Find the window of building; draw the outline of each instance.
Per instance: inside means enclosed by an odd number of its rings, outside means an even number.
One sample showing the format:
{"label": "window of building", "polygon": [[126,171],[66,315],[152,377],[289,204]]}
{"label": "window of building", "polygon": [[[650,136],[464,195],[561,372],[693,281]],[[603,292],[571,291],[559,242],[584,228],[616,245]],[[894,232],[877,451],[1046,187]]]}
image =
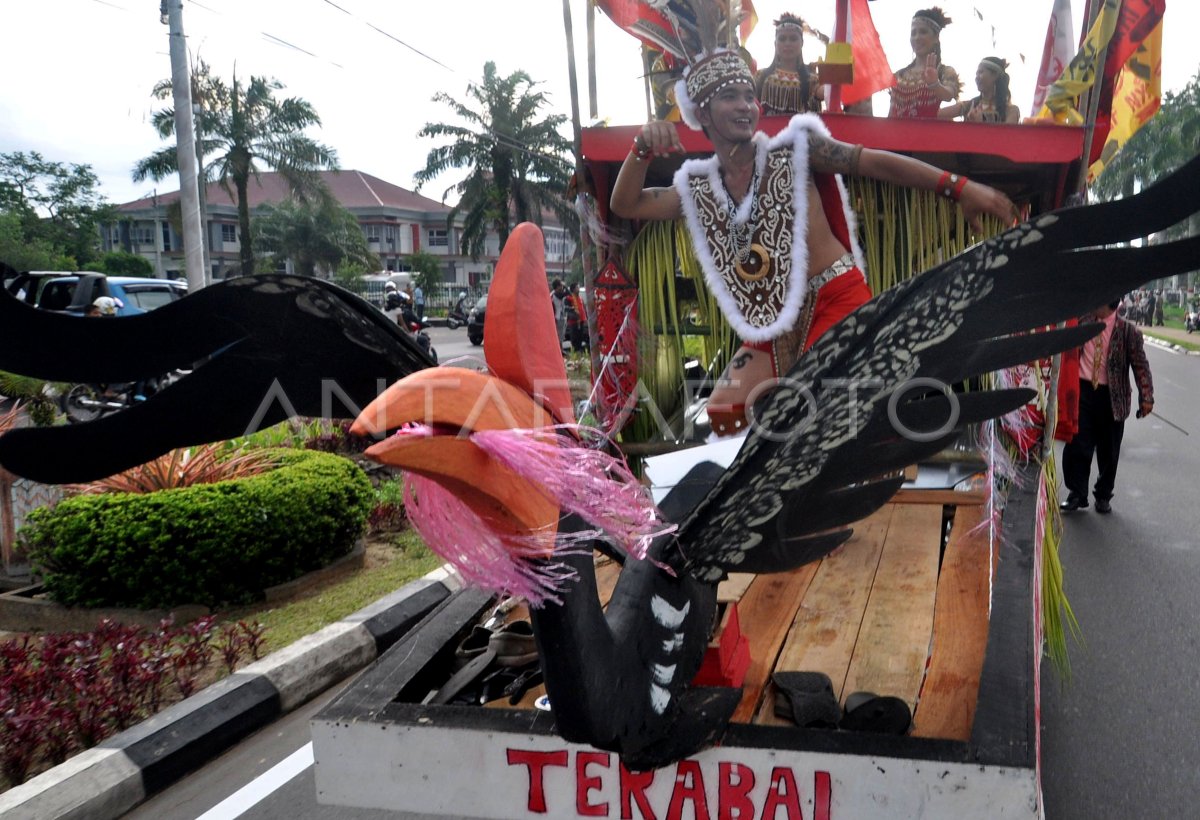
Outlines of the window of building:
{"label": "window of building", "polygon": [[448,231],[445,229],[429,229],[427,236],[427,244],[431,247],[448,247]]}
{"label": "window of building", "polygon": [[379,225],[366,225],[364,228],[368,244],[378,244],[380,241],[380,235],[381,233]]}
{"label": "window of building", "polygon": [[221,238],[223,243],[233,243],[237,241],[236,232],[236,225],[228,224],[221,224]]}
{"label": "window of building", "polygon": [[152,227],[137,227],[134,231],[134,239],[137,244],[142,245],[154,246],[154,236]]}
{"label": "window of building", "polygon": [[162,231],[163,249],[166,251],[170,251],[172,247],[171,242],[171,229],[169,223],[164,222],[162,225]]}

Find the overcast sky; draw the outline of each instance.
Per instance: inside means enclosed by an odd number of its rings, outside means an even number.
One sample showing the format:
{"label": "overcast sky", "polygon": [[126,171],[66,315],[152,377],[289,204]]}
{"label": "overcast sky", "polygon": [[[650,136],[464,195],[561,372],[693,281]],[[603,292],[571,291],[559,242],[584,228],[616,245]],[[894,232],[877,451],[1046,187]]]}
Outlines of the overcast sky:
{"label": "overcast sky", "polygon": [[[460,96],[489,59],[505,74],[522,68],[541,84],[560,113],[570,114],[562,0],[314,0],[184,0],[184,23],[190,50],[224,76],[268,75],[286,84],[285,94],[300,96],[315,105],[324,125],[312,134],[337,150],[342,168],[362,170],[409,189],[433,142],[415,137],[424,122],[450,120],[450,111],[429,101],[437,90]],[[130,167],[162,145],[149,123],[150,113],[162,104],[149,96],[154,83],[170,74],[166,26],[159,23],[158,0],[0,0],[6,38],[0,53],[0,152],[37,150],[50,160],[92,164],[108,200],[119,203],[149,194],[156,184],[131,182]],[[944,61],[958,69],[973,96],[973,74],[980,57],[995,54],[1010,60],[1014,102],[1028,115],[1052,0],[945,0],[940,4],[955,21],[942,33]],[[598,14],[599,115],[618,125],[646,119],[638,43]],[[1165,20],[1164,89],[1179,89],[1196,73],[1200,59],[1186,40],[1200,30],[1200,5],[1190,0],[1170,0]],[[757,0],[760,24],[747,45],[761,64],[771,61],[772,19],[784,10],[798,12],[818,28],[831,33],[834,0]],[[909,63],[908,24],[919,3],[881,0],[869,4],[893,69]],[[584,0],[572,0],[584,119],[587,124]],[[437,200],[455,179],[447,178],[428,184],[422,192]],[[1085,0],[1073,0],[1076,39],[1084,16]],[[809,42],[804,55],[810,61],[822,56],[819,44]],[[178,190],[177,180],[163,180],[158,190]],[[876,97],[876,113],[886,113],[886,98]]]}

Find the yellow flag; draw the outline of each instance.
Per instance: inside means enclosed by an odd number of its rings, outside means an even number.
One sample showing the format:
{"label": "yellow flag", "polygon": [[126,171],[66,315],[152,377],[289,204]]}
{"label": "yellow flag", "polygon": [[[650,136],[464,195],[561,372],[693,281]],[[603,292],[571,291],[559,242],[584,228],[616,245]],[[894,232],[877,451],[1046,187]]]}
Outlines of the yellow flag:
{"label": "yellow flag", "polygon": [[1103,67],[1100,61],[1100,55],[1111,39],[1116,26],[1122,0],[1105,0],[1104,4],[1076,55],[1064,70],[1063,75],[1047,89],[1044,104],[1035,119],[1053,119],[1055,123],[1079,126],[1084,123],[1084,118],[1075,107],[1077,98],[1094,84],[1096,77]]}
{"label": "yellow flag", "polygon": [[1148,121],[1159,109],[1161,94],[1161,58],[1163,24],[1161,20],[1156,27],[1141,43],[1119,72],[1114,85],[1109,131],[1100,157],[1089,167],[1088,180],[1090,184],[1138,129]]}

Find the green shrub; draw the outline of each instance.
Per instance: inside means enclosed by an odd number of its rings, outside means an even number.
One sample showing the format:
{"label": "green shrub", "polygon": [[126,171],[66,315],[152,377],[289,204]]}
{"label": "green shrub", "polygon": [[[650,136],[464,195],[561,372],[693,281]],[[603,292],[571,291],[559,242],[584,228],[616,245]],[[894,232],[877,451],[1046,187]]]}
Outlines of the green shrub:
{"label": "green shrub", "polygon": [[119,493],[75,497],[32,513],[20,536],[52,599],[67,605],[153,608],[198,603],[210,606],[249,602],[260,598],[263,590],[323,566],[351,550],[375,501],[372,486],[361,469],[345,458],[316,452],[280,450],[280,468],[248,478],[139,495]]}
{"label": "green shrub", "polygon": [[142,256],[124,251],[118,250],[106,253],[99,259],[96,269],[110,275],[116,276],[149,277],[154,277],[154,268],[150,261]]}

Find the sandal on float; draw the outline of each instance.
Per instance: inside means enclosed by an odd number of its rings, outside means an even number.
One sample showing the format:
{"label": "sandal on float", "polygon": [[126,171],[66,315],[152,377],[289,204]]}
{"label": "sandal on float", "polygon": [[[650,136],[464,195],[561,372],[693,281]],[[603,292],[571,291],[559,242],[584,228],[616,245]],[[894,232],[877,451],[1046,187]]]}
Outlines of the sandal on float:
{"label": "sandal on float", "polygon": [[774,705],[774,713],[777,717],[791,721],[800,727],[809,728],[832,729],[837,727],[842,716],[841,709],[835,696],[830,678],[822,672],[785,671],[773,673],[772,680],[776,689]]}
{"label": "sandal on float", "polygon": [[884,734],[903,735],[907,733],[911,724],[911,712],[906,702],[900,698],[889,696],[879,696],[870,692],[857,692],[847,696],[844,715],[838,725],[840,729]]}

